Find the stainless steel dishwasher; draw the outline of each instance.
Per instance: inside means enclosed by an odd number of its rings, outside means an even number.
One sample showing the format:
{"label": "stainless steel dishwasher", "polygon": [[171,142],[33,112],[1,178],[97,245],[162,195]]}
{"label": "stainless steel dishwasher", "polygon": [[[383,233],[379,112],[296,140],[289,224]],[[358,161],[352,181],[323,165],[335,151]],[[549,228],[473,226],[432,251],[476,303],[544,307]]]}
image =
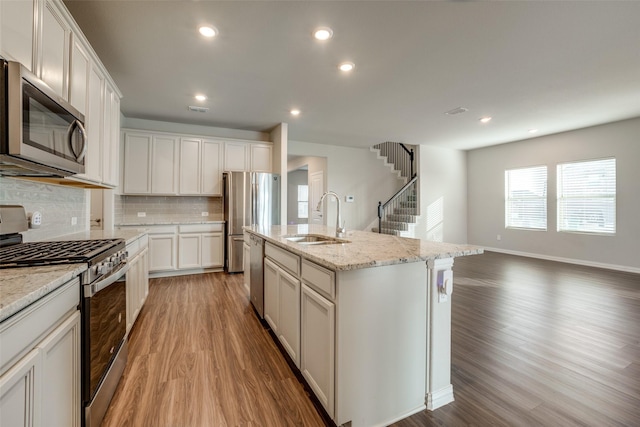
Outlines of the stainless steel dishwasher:
{"label": "stainless steel dishwasher", "polygon": [[263,271],[264,255],[264,239],[252,234],[250,236],[250,299],[261,320],[264,316],[264,275]]}

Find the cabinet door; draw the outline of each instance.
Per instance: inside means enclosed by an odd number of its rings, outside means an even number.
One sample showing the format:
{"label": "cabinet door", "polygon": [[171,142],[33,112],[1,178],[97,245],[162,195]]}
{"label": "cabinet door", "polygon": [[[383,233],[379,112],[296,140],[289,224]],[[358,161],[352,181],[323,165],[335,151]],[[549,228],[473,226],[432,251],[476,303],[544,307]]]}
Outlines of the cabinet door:
{"label": "cabinet door", "polygon": [[176,251],[177,247],[175,234],[159,234],[155,235],[149,235],[149,272],[175,270],[176,268]]}
{"label": "cabinet door", "polygon": [[118,182],[117,173],[117,149],[114,151],[113,146],[118,147],[118,141],[119,129],[115,129],[112,122],[114,118],[115,98],[118,97],[111,85],[105,79],[104,86],[103,111],[102,142],[103,146],[102,153],[102,182],[109,185],[117,186]]}
{"label": "cabinet door", "polygon": [[209,195],[218,196],[222,195],[222,142],[204,140],[202,141],[201,160],[201,169],[202,173],[201,192],[204,195]]}
{"label": "cabinet door", "polygon": [[261,145],[251,144],[251,170],[258,172],[271,172],[272,168],[272,145]]}
{"label": "cabinet door", "polygon": [[285,349],[298,368],[300,367],[300,281],[288,273],[280,269],[278,285],[279,312],[277,336]]}
{"label": "cabinet door", "polygon": [[226,142],[224,149],[224,171],[249,171],[247,163],[247,144],[241,143],[234,143]]}
{"label": "cabinet door", "polygon": [[243,259],[244,267],[243,265],[244,271],[244,286],[247,296],[249,296],[250,288],[251,277],[250,270],[251,272],[250,265],[250,245],[245,242],[243,245],[244,258]]}
{"label": "cabinet door", "polygon": [[200,184],[201,180],[200,163],[200,152],[201,140],[189,138],[181,138],[180,144],[179,177],[179,194],[194,195],[200,194]]}
{"label": "cabinet door", "polygon": [[139,277],[139,256],[135,256],[130,262],[129,270],[126,275],[126,286],[127,322],[127,334],[132,327],[138,314],[139,306],[139,295],[138,297],[139,289],[139,285],[138,281]]}
{"label": "cabinet door", "polygon": [[149,292],[149,280],[148,253],[149,253],[147,248],[145,248],[140,255],[138,270],[139,276],[138,278],[139,282],[140,310],[145,302]]}
{"label": "cabinet door", "polygon": [[67,63],[68,65],[70,28],[62,17],[52,0],[46,0],[43,10],[42,20],[41,49],[40,78],[56,93],[64,99],[68,100],[66,77],[68,72]]}
{"label": "cabinet door", "polygon": [[41,352],[42,362],[42,412],[45,417],[42,424],[52,427],[80,427],[80,421],[80,325],[80,314],[77,310],[38,346]]}
{"label": "cabinet door", "polygon": [[33,71],[34,23],[34,5],[37,0],[27,0],[25,1],[0,1],[0,55],[18,61],[31,71]]}
{"label": "cabinet door", "polygon": [[145,134],[133,134],[125,133],[124,138],[124,142],[123,165],[124,169],[123,180],[124,194],[149,194],[151,190],[149,165],[151,157],[151,143],[152,139],[151,135]]}
{"label": "cabinet door", "polygon": [[302,374],[332,419],[334,415],[334,398],[335,384],[334,380],[335,364],[335,357],[334,353],[335,345],[335,305],[307,286],[303,284],[301,300],[301,362],[300,369]]}
{"label": "cabinet door", "polygon": [[74,36],[72,45],[70,73],[69,79],[70,83],[70,94],[69,103],[73,106],[82,114],[86,114],[86,110],[88,87],[88,78],[90,66],[90,60],[87,51],[82,43],[78,38]]}
{"label": "cabinet door", "polygon": [[0,377],[0,426],[39,426],[41,422],[40,418],[41,412],[41,357],[38,349],[34,349]]}
{"label": "cabinet door", "polygon": [[87,134],[87,151],[85,157],[85,173],[80,176],[87,179],[98,182],[102,182],[102,163],[103,151],[102,136],[103,108],[103,92],[104,78],[101,72],[95,67],[91,66],[89,71],[88,86],[87,111],[85,115],[85,126]]}
{"label": "cabinet door", "polygon": [[223,257],[224,250],[223,249],[223,241],[224,241],[222,233],[207,233],[201,235],[201,266],[205,268],[222,267],[224,262]]}
{"label": "cabinet door", "polygon": [[266,257],[264,260],[264,318],[271,327],[274,333],[277,333],[278,329],[279,305],[278,292],[279,282],[279,267]]}
{"label": "cabinet door", "polygon": [[201,266],[200,255],[201,238],[200,234],[181,234],[178,238],[178,268],[183,269],[198,268]]}
{"label": "cabinet door", "polygon": [[157,135],[153,136],[151,160],[151,192],[154,194],[177,194],[177,180],[176,171],[178,151],[178,138],[169,136],[161,136]]}

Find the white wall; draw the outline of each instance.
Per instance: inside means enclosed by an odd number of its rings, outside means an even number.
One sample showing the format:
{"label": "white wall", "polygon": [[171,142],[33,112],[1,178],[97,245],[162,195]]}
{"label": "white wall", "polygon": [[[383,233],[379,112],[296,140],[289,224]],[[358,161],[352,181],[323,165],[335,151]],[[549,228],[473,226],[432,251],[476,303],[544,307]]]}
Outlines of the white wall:
{"label": "white wall", "polygon": [[[288,150],[289,155],[300,156],[315,156],[327,158],[327,167],[325,175],[326,184],[325,191],[333,191],[341,196],[342,219],[346,222],[346,230],[363,230],[377,218],[377,207],[378,201],[384,201],[393,195],[402,185],[402,181],[395,179],[388,168],[384,166],[382,161],[377,159],[376,155],[367,148],[358,148],[318,144],[294,141],[289,141]],[[336,225],[336,204],[332,197],[328,203],[329,207],[325,216],[328,225]],[[356,198],[354,203],[344,203],[346,195],[352,195]]]}
{"label": "white wall", "polygon": [[191,134],[224,138],[230,138],[257,141],[271,141],[269,133],[215,127],[177,123],[130,118],[121,115],[121,127],[126,128],[178,133]]}
{"label": "white wall", "polygon": [[[640,270],[640,118],[475,150],[468,152],[468,223],[469,243],[518,253],[533,254],[553,259],[562,259],[586,264],[615,267],[630,267],[632,271]],[[564,162],[604,158],[615,157],[617,169],[617,231],[615,236],[605,236],[571,233],[560,233],[556,231],[556,164]],[[504,171],[509,168],[546,165],[548,169],[548,231],[529,231],[505,229],[504,201]],[[496,240],[499,233],[502,240]]]}
{"label": "white wall", "polygon": [[455,243],[467,243],[467,155],[465,151],[420,145],[417,150],[420,202],[420,218],[416,227],[416,237],[428,240]]}

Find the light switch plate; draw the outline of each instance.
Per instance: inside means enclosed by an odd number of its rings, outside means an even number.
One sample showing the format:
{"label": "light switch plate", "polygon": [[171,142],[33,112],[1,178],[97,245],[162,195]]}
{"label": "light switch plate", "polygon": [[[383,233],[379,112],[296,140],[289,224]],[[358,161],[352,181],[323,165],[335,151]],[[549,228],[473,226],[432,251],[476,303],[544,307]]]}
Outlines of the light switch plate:
{"label": "light switch plate", "polygon": [[137,215],[139,217],[146,217],[146,212],[138,212]]}
{"label": "light switch plate", "polygon": [[345,196],[345,202],[349,203],[353,203],[355,201],[355,197],[352,195],[349,195]]}
{"label": "light switch plate", "polygon": [[205,211],[203,211],[202,213],[201,211],[201,216],[204,217],[208,217],[209,215],[209,213]]}

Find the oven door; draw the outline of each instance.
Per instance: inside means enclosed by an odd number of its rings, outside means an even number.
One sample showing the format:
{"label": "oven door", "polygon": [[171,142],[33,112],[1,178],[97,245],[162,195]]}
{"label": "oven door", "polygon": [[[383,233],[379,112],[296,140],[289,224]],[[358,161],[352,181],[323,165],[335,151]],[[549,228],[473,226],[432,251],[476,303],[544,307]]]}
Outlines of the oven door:
{"label": "oven door", "polygon": [[82,312],[82,327],[83,331],[82,342],[82,396],[85,409],[85,426],[95,426],[99,425],[107,409],[116,387],[126,364],[127,351],[125,338],[126,332],[126,274],[129,268],[129,264],[125,264],[107,277],[95,283],[83,285]]}

